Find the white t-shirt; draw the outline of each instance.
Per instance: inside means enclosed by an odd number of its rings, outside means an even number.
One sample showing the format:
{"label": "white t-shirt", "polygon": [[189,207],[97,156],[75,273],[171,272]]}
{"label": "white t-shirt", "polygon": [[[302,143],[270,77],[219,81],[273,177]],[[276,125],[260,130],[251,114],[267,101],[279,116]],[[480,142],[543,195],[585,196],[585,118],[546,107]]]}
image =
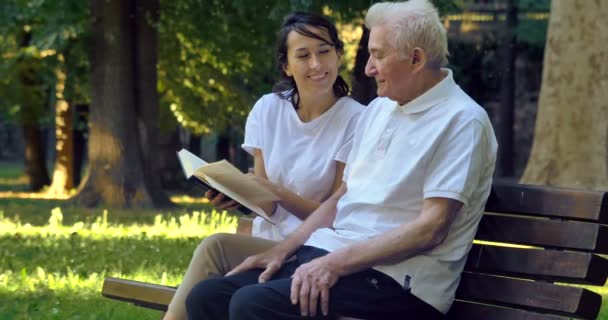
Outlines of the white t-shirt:
{"label": "white t-shirt", "polygon": [[464,206],[455,219],[444,242],[431,250],[392,265],[379,265],[374,268],[390,276],[417,296],[443,313],[447,312],[453,301],[458,283],[490,190],[496,157],[497,144],[491,124],[485,111],[454,83],[451,71],[444,69],[447,75],[443,80],[421,96],[402,106],[386,98],[375,99],[362,114],[355,133],[353,148],[345,171],[344,180],[347,185],[347,193],[338,201],[334,230],[327,228],[316,230],[305,244],[331,251],[381,235],[420,216],[423,199],[433,197],[451,198],[462,202]]}
{"label": "white t-shirt", "polygon": [[[330,195],[336,172],[336,161],[346,162],[351,149],[353,136],[359,114],[363,109],[363,105],[348,97],[342,97],[329,109],[316,119],[306,123],[301,121],[290,101],[283,99],[273,93],[265,95],[257,101],[247,119],[244,142],[242,146],[247,152],[253,155],[253,148],[261,149],[263,155],[266,172],[270,181],[286,188],[304,198],[321,202],[327,199]],[[271,224],[259,217],[254,218],[252,232],[253,236],[279,241],[283,239],[297,228],[302,223],[300,219],[279,205],[271,218],[275,225]]]}

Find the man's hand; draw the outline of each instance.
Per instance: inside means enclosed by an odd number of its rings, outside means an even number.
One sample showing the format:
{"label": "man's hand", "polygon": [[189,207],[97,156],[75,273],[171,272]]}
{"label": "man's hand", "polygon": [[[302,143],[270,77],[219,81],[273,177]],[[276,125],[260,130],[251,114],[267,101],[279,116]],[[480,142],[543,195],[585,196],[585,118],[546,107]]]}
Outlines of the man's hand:
{"label": "man's hand", "polygon": [[228,276],[249,270],[258,268],[265,269],[260,275],[258,279],[259,283],[263,283],[269,280],[283,265],[287,255],[279,248],[276,246],[271,249],[259,254],[248,257],[242,263],[226,274]]}
{"label": "man's hand", "polygon": [[316,316],[319,300],[323,315],[327,316],[329,312],[329,292],[331,287],[333,287],[340,277],[339,268],[337,264],[332,262],[328,256],[324,256],[302,265],[297,269],[292,277],[291,294],[291,301],[294,305],[300,303],[301,316],[305,317],[309,315],[312,317]]}

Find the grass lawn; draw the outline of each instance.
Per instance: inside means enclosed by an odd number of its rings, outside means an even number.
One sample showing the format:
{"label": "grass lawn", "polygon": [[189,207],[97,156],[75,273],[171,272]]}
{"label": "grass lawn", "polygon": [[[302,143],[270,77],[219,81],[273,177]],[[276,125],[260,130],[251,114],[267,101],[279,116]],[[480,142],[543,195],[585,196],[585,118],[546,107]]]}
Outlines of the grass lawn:
{"label": "grass lawn", "polygon": [[64,223],[62,210],[58,207],[41,215],[46,215],[47,223],[41,226],[30,225],[27,213],[18,219],[8,218],[0,213],[0,319],[159,319],[159,313],[100,297],[102,279],[107,276],[115,276],[172,285],[178,284],[187,265],[192,251],[203,237],[215,232],[233,232],[236,225],[236,219],[232,216],[211,211],[204,213],[196,211],[189,214],[177,215],[167,219],[162,215],[157,215],[148,223],[140,222],[137,216],[131,224],[123,214],[119,222],[112,222],[112,212],[68,224]]}
{"label": "grass lawn", "polygon": [[0,319],[159,319],[159,312],[104,298],[100,295],[103,278],[107,276],[123,277],[162,284],[177,285],[187,266],[193,250],[204,237],[215,232],[235,232],[236,218],[228,214],[215,212],[206,204],[186,196],[173,196],[172,200],[180,205],[174,210],[160,212],[156,210],[107,210],[103,208],[87,209],[67,206],[65,201],[42,198],[35,194],[26,194],[27,181],[22,177],[22,165],[0,162],[0,302]]}
{"label": "grass lawn", "polygon": [[[159,319],[159,312],[104,298],[100,295],[103,278],[107,276],[121,277],[169,285],[178,285],[187,266],[193,250],[204,237],[215,232],[233,232],[236,226],[236,218],[228,214],[215,212],[207,204],[198,202],[187,196],[173,196],[172,200],[181,205],[173,211],[141,210],[107,210],[103,208],[87,209],[67,206],[65,201],[35,197],[17,197],[14,192],[26,190],[26,182],[22,177],[22,166],[0,162],[0,302],[0,319]],[[605,302],[608,295],[608,286],[589,288],[604,295]],[[608,303],[604,302],[601,314],[598,319],[608,320]]]}

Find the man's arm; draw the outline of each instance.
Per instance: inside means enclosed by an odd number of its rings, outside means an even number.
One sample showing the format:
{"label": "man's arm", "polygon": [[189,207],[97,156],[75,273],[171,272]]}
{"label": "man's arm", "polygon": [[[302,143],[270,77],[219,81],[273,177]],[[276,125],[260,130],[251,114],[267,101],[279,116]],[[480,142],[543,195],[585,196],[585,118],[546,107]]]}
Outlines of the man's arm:
{"label": "man's arm", "polygon": [[335,251],[301,266],[294,273],[291,290],[291,299],[293,304],[300,304],[301,316],[316,315],[317,305],[320,301],[322,312],[327,316],[329,300],[329,289],[337,282],[340,277],[360,271],[377,265],[397,263],[431,249],[441,244],[447,236],[450,227],[463,204],[456,200],[445,198],[429,198],[424,200],[421,214],[413,221],[372,239],[344,248]]}
{"label": "man's arm", "polygon": [[302,225],[287,238],[266,252],[249,257],[242,263],[229,272],[227,276],[255,268],[262,268],[266,270],[259,276],[259,282],[264,282],[271,278],[274,273],[280,269],[284,261],[296,251],[299,247],[303,245],[313,232],[318,229],[326,227],[331,227],[335,219],[337,202],[345,194],[347,189],[346,185],[343,183],[338,189],[330,198],[325,201],[304,221]]}
{"label": "man's arm", "polygon": [[340,261],[340,274],[345,275],[378,265],[387,264],[394,264],[429,250],[441,244],[446,237],[451,225],[462,206],[461,201],[445,198],[428,198],[424,200],[421,214],[414,220],[382,235],[368,241],[363,242],[333,252],[329,258],[336,261]]}

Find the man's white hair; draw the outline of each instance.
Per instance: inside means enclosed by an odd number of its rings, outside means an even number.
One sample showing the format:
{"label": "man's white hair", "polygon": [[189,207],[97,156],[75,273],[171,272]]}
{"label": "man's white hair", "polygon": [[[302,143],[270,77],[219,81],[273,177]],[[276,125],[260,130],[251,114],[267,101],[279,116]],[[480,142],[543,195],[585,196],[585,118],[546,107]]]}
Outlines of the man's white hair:
{"label": "man's white hair", "polygon": [[389,27],[391,31],[387,36],[388,41],[405,56],[409,54],[416,47],[423,48],[431,65],[439,67],[445,66],[448,62],[447,34],[445,29],[439,18],[437,10],[428,0],[411,0],[404,2],[387,2],[377,3],[371,6],[368,11],[365,18],[365,25],[369,29],[379,25],[384,25]]}

